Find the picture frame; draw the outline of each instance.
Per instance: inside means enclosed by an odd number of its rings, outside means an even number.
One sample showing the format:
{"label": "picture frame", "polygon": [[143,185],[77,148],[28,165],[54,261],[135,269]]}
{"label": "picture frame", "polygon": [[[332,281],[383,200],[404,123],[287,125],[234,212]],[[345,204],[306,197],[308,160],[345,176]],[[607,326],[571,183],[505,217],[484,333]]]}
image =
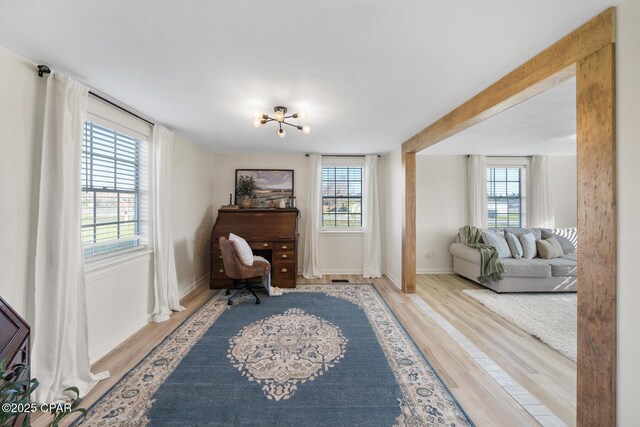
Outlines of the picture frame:
{"label": "picture frame", "polygon": [[294,170],[290,169],[235,169],[235,183],[234,192],[236,205],[240,203],[241,197],[237,194],[236,189],[241,176],[249,176],[253,178],[257,186],[251,201],[251,208],[266,208],[279,207],[282,199],[286,202],[289,198],[294,196]]}

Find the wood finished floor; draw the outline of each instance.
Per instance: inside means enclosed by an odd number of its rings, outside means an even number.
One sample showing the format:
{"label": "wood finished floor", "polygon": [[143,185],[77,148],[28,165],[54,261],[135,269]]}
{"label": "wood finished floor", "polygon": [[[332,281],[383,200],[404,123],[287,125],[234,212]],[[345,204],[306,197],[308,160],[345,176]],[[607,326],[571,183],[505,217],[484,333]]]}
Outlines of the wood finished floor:
{"label": "wood finished floor", "polygon": [[[476,284],[454,275],[418,275],[417,294],[497,363],[532,394],[569,425],[575,425],[575,396],[576,364],[557,353],[536,339],[520,330],[484,308],[481,304],[465,295],[461,290],[480,288]],[[333,279],[347,279],[353,283],[373,283],[435,369],[477,426],[538,426],[537,422],[485,372],[435,323],[408,297],[387,279],[367,279],[353,275],[329,275],[320,280],[308,280],[298,277],[298,283],[325,283]],[[86,396],[83,407],[87,408],[92,404],[143,358],[184,320],[206,302],[213,292],[205,287],[199,287],[181,301],[186,310],[173,315],[168,322],[147,325],[93,365],[93,372],[110,371],[111,377],[102,381]],[[48,417],[37,416],[32,418],[33,427],[47,426]],[[65,427],[72,420],[68,420],[60,425]]]}

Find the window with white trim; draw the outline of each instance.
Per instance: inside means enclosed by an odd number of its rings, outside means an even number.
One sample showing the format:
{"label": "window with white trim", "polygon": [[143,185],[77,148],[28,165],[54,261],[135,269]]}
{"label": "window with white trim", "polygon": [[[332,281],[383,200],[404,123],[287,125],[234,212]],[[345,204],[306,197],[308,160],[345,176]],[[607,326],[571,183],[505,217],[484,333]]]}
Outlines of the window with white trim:
{"label": "window with white trim", "polygon": [[353,231],[358,231],[362,229],[363,209],[363,165],[359,164],[325,164],[322,168],[322,230]]}
{"label": "window with white trim", "polygon": [[[109,112],[105,106],[99,106],[100,116],[90,113],[84,125],[81,173],[82,196],[81,201],[81,233],[84,255],[87,259],[101,255],[120,253],[125,250],[141,247],[146,244],[146,142],[147,136],[111,120],[120,118],[120,122],[127,124],[128,117],[119,117],[123,112]],[[110,114],[109,120],[103,118],[105,112]],[[149,129],[150,134],[150,128],[145,125],[142,129]]]}
{"label": "window with white trim", "polygon": [[497,160],[497,164],[488,164],[486,171],[487,201],[487,225],[488,229],[517,228],[526,227],[526,183],[527,169],[526,160],[506,159],[501,161]]}

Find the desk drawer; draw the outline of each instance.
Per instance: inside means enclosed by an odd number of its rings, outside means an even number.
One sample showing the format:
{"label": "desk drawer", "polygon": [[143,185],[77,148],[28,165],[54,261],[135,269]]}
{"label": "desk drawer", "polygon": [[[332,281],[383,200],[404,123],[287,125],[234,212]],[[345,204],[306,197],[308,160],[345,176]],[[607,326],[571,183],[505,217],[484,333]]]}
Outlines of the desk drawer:
{"label": "desk drawer", "polygon": [[295,274],[295,260],[277,260],[272,266],[272,275],[288,275]]}
{"label": "desk drawer", "polygon": [[293,242],[278,242],[274,243],[274,250],[277,251],[294,251],[295,249],[295,243]]}
{"label": "desk drawer", "polygon": [[274,248],[272,242],[250,242],[249,245],[253,250],[258,250],[263,249],[261,250],[270,249]]}
{"label": "desk drawer", "polygon": [[291,261],[295,260],[295,252],[292,250],[285,250],[287,251],[277,250],[279,251],[274,251],[273,258],[273,262],[276,263],[277,261],[286,260],[291,260]]}

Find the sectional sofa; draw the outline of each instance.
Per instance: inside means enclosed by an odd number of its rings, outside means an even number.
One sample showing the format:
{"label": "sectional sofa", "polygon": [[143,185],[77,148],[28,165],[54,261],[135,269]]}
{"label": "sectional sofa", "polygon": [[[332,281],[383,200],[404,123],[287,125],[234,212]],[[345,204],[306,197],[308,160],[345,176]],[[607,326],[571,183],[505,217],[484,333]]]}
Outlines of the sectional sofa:
{"label": "sectional sofa", "polygon": [[[528,233],[533,233],[537,240],[547,239],[553,237],[561,244],[563,254],[559,257],[550,259],[544,259],[537,256],[530,259],[525,258],[501,257],[501,261],[505,269],[502,280],[482,283],[482,285],[499,293],[512,292],[577,292],[577,235],[576,228],[552,229],[530,228],[511,228],[499,231],[506,231],[518,236]],[[461,242],[459,233],[455,243],[451,244],[450,251],[453,256],[453,266],[454,272],[480,284],[478,278],[480,274],[480,251]]]}

